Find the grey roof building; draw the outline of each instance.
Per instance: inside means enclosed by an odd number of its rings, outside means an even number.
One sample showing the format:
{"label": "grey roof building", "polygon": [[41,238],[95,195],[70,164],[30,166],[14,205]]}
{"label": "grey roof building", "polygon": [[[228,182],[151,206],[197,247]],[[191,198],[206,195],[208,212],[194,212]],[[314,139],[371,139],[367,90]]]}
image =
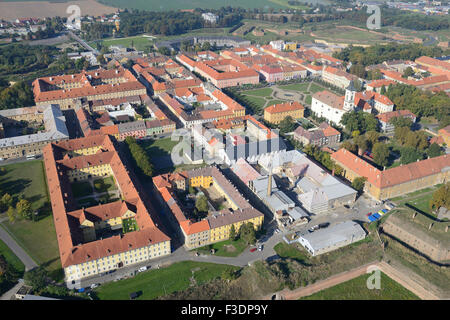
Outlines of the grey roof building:
{"label": "grey roof building", "polygon": [[342,247],[361,240],[365,238],[366,233],[362,227],[357,223],[353,221],[346,221],[324,229],[320,229],[308,234],[301,235],[298,241],[301,244],[314,256],[335,250]]}

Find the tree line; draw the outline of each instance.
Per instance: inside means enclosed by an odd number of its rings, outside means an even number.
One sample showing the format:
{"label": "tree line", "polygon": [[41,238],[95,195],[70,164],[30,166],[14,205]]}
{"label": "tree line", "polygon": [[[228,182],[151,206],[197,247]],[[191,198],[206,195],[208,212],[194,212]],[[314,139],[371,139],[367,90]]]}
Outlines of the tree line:
{"label": "tree line", "polygon": [[132,157],[134,160],[137,167],[139,168],[143,175],[150,178],[153,174],[154,170],[153,166],[149,160],[148,156],[144,149],[140,146],[134,137],[130,136],[126,137],[125,141],[128,146],[130,152]]}

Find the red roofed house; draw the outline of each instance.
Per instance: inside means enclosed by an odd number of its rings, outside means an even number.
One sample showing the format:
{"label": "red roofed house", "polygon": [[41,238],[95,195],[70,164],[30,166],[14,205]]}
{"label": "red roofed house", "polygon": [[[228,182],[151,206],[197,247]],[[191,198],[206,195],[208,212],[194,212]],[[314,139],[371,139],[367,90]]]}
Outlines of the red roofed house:
{"label": "red roofed house", "polygon": [[393,133],[395,128],[391,121],[393,118],[398,117],[409,118],[414,124],[416,120],[417,116],[408,110],[396,110],[398,111],[394,111],[380,114],[375,117],[379,120],[379,121],[381,125],[381,130],[386,133]]}

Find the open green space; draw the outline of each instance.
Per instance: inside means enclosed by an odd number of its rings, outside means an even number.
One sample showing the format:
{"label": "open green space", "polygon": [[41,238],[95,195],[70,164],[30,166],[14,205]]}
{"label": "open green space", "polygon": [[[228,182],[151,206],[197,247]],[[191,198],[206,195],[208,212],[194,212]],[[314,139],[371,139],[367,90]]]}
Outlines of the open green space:
{"label": "open green space", "polygon": [[0,240],[0,255],[1,255],[5,258],[6,262],[22,275],[24,275],[23,274],[25,270],[25,266],[22,262],[12,251],[4,242]]}
{"label": "open green space", "polygon": [[113,177],[111,176],[108,177],[99,179],[97,179],[93,181],[95,190],[97,192],[101,192],[99,193],[110,191],[117,190],[117,186],[116,185]]}
{"label": "open green space", "polygon": [[170,155],[171,152],[173,148],[177,143],[178,145],[178,141],[172,141],[170,137],[161,139],[153,140],[151,139],[147,140],[139,141],[139,143],[150,157],[154,157]]}
{"label": "open green space", "polygon": [[273,91],[271,88],[262,88],[260,89],[244,91],[243,90],[242,94],[248,95],[265,97],[269,98],[271,95]]}
{"label": "open green space", "polygon": [[246,243],[242,239],[232,240],[230,239],[225,241],[219,242],[195,249],[194,251],[198,251],[199,253],[206,254],[210,254],[211,250],[214,249],[214,255],[228,257],[235,257],[241,254],[247,247]]}
{"label": "open green space", "polygon": [[294,83],[296,84],[283,85],[279,86],[280,89],[287,90],[297,91],[306,92],[310,83]]}
{"label": "open green space", "polygon": [[312,83],[310,87],[309,91],[313,94],[317,92],[325,90],[323,88],[323,87],[320,86],[314,83]]}
{"label": "open green space", "polygon": [[48,201],[46,183],[44,177],[44,173],[43,162],[39,160],[25,162],[7,165],[1,167],[0,176],[0,190],[2,194],[7,193],[16,199],[22,196],[29,201],[32,205],[33,210],[42,210]]}
{"label": "open green space", "polygon": [[274,104],[279,104],[287,102],[286,100],[274,99],[275,100],[270,100],[267,102],[267,106],[276,105]]}
{"label": "open green space", "polygon": [[106,39],[98,41],[93,41],[88,44],[98,49],[97,43],[101,43],[103,47],[116,46],[121,46],[129,48],[135,47],[134,48],[141,51],[144,50],[148,47],[153,45],[153,38],[146,36],[132,36],[134,37],[118,38],[114,38]]}
{"label": "open green space", "polygon": [[93,190],[90,182],[86,181],[82,181],[84,182],[75,182],[71,183],[72,192],[74,197],[75,198],[79,198],[91,195],[93,192]]}
{"label": "open green space", "polygon": [[414,294],[393,280],[383,273],[381,273],[380,285],[380,289],[367,289],[367,281],[371,274],[366,274],[321,291],[309,296],[301,298],[301,300],[418,300],[419,298]]}
{"label": "open green space", "polygon": [[54,224],[52,215],[49,215],[37,221],[21,220],[12,223],[6,222],[2,222],[2,227],[4,227],[16,241],[38,264],[43,265],[54,279],[58,280],[62,279],[61,269],[61,265],[59,257],[59,252]]}
{"label": "open green space", "polygon": [[307,261],[308,259],[308,255],[298,249],[296,245],[292,244],[288,244],[284,242],[281,242],[274,246],[275,253],[276,252],[280,257],[284,258],[288,258],[293,259],[299,261]]}
{"label": "open green space", "polygon": [[236,270],[240,268],[227,265],[189,261],[182,261],[164,268],[151,270],[143,272],[132,278],[104,284],[94,291],[100,300],[129,300],[129,293],[136,292],[141,293],[137,300],[147,300],[152,299],[178,291],[184,290],[189,287],[192,277],[196,284],[201,284],[220,277],[225,270],[230,269]]}
{"label": "open green space", "polygon": [[305,98],[305,103],[311,105],[312,101],[312,97],[311,95],[307,95]]}

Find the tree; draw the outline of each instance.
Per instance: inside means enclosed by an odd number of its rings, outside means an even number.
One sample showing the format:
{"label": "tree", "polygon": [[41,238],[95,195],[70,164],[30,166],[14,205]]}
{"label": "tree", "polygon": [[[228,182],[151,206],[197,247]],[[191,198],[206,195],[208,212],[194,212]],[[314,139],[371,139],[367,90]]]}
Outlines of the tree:
{"label": "tree", "polygon": [[432,143],[427,150],[427,155],[431,158],[433,158],[441,155],[441,149],[439,145],[435,143]]}
{"label": "tree", "polygon": [[234,225],[235,224],[232,224],[230,230],[229,237],[231,240],[235,240],[236,236],[237,236],[236,231]]}
{"label": "tree", "polygon": [[43,289],[45,288],[47,282],[48,272],[42,267],[38,267],[34,269],[25,273],[24,278],[25,283],[33,288],[33,291],[38,292]]}
{"label": "tree", "polygon": [[7,208],[11,207],[13,203],[13,199],[10,194],[6,193],[2,196],[2,197],[0,201],[0,208],[2,212],[6,210],[7,210]]}
{"label": "tree", "polygon": [[354,144],[349,140],[344,141],[341,145],[342,148],[344,148],[353,153],[355,153],[357,152],[357,148],[356,144]]}
{"label": "tree", "polygon": [[404,71],[402,78],[403,76],[403,78],[407,78],[414,75],[414,71],[409,65]]}
{"label": "tree", "polygon": [[388,146],[383,143],[379,142],[374,145],[374,146],[372,150],[373,154],[373,159],[375,163],[381,166],[386,166],[388,163],[389,156],[390,154]]}
{"label": "tree", "polygon": [[363,153],[369,149],[369,145],[368,140],[364,137],[366,136],[361,135],[359,136],[357,136],[354,140],[355,144],[357,145],[359,150]]}
{"label": "tree", "polygon": [[291,132],[295,130],[295,126],[296,122],[294,120],[291,116],[287,116],[279,123],[280,133],[286,133]]}
{"label": "tree", "polygon": [[201,195],[201,196],[197,198],[195,206],[199,212],[208,212],[209,207],[208,206],[208,201],[205,195]]}
{"label": "tree", "polygon": [[434,192],[431,200],[430,201],[430,208],[435,210],[441,208],[439,207],[444,207],[448,209],[450,209],[450,182],[447,182],[447,183]]}
{"label": "tree", "polygon": [[103,54],[101,54],[97,56],[97,62],[101,64],[105,64],[106,62],[106,60]]}
{"label": "tree", "polygon": [[253,223],[249,222],[241,225],[239,232],[239,238],[243,240],[247,245],[250,244],[255,244],[256,242],[256,232],[255,232]]}
{"label": "tree", "polygon": [[414,162],[418,160],[422,160],[423,158],[423,154],[416,149],[412,147],[405,147],[400,150],[401,155],[401,163],[404,164],[408,164]]}
{"label": "tree", "polygon": [[13,223],[17,218],[16,212],[12,206],[10,206],[7,211],[7,215],[10,223]]}
{"label": "tree", "polygon": [[389,122],[394,125],[395,128],[402,127],[404,127],[411,128],[413,123],[411,119],[410,118],[402,117],[393,117]]}
{"label": "tree", "polygon": [[222,272],[221,278],[228,281],[236,279],[238,275],[231,267],[227,268]]}
{"label": "tree", "polygon": [[368,179],[365,177],[358,177],[354,179],[351,185],[353,189],[357,190],[360,194],[362,192],[365,184],[365,181]]}
{"label": "tree", "polygon": [[379,140],[380,135],[377,131],[371,130],[366,132],[365,136],[367,139],[371,147],[372,148]]}
{"label": "tree", "polygon": [[22,219],[25,218],[30,220],[32,219],[32,215],[33,213],[31,205],[29,201],[25,199],[21,199],[16,205],[16,208],[18,216]]}

